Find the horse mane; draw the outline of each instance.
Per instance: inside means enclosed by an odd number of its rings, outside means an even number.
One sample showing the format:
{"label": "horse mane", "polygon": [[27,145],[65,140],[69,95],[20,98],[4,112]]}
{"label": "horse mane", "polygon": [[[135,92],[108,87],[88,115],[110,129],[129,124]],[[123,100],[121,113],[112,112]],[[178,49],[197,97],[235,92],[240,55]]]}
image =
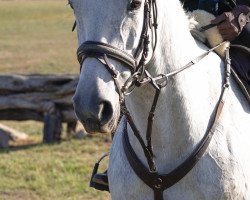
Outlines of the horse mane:
{"label": "horse mane", "polygon": [[[170,68],[174,65],[176,69],[181,67],[193,58],[191,54],[185,58],[179,55],[185,55],[188,47],[194,46],[195,41],[190,32],[190,17],[188,16],[180,2],[181,1],[168,1],[162,0],[158,2],[158,6],[162,7],[163,12],[159,12],[158,17],[158,22],[159,26],[158,33],[159,37],[158,39],[160,44],[172,44],[170,45],[159,45],[156,49],[156,54],[160,54],[165,55],[165,59],[167,56],[168,63],[163,66],[163,63],[166,63],[166,60],[160,60],[158,66],[161,66],[157,69],[156,74],[169,72],[168,70],[174,70]],[[166,23],[169,26],[165,26]]]}

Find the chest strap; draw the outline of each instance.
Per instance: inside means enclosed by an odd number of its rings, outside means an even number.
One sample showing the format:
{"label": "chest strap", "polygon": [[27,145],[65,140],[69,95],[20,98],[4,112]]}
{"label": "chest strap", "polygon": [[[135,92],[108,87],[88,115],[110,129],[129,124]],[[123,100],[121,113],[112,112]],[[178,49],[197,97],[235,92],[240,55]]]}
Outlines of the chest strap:
{"label": "chest strap", "polygon": [[[197,163],[202,157],[206,151],[209,145],[213,135],[214,134],[218,124],[218,120],[221,114],[224,105],[226,93],[229,87],[229,81],[231,65],[229,57],[229,51],[227,50],[225,70],[225,75],[224,82],[221,93],[215,111],[215,115],[212,115],[210,119],[211,125],[209,125],[205,134],[199,143],[189,157],[185,159],[182,163],[173,170],[167,174],[161,174],[156,171],[153,172],[148,169],[138,157],[130,143],[127,130],[127,122],[125,129],[123,133],[123,137],[122,141],[125,154],[130,165],[134,171],[137,176],[147,185],[154,191],[154,200],[163,200],[163,191],[172,186],[182,179]],[[130,124],[130,120],[127,120],[129,124]]]}

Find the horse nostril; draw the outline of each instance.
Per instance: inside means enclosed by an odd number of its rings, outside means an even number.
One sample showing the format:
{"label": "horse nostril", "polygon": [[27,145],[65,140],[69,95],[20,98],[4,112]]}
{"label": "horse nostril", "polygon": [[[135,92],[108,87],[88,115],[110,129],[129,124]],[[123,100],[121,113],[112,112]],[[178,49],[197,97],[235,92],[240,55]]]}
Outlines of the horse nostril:
{"label": "horse nostril", "polygon": [[112,117],[113,113],[113,109],[111,103],[107,101],[104,101],[99,104],[100,108],[99,117],[100,117],[100,121],[101,125],[103,125],[109,122]]}

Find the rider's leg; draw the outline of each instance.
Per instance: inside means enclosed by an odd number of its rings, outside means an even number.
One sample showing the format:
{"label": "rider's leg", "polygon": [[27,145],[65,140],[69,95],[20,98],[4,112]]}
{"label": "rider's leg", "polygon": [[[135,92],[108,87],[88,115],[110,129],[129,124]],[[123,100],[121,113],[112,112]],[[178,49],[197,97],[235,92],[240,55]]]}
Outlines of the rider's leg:
{"label": "rider's leg", "polygon": [[232,40],[232,44],[237,44],[248,47],[249,49],[250,47],[250,23],[247,23],[243,29],[240,35],[233,41]]}

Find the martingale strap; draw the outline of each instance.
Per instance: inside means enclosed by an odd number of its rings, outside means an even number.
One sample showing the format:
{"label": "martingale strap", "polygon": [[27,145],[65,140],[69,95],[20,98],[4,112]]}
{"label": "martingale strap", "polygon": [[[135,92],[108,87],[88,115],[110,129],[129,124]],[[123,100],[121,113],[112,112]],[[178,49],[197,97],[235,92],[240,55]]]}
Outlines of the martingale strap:
{"label": "martingale strap", "polygon": [[[154,200],[163,200],[163,191],[172,186],[182,179],[196,164],[202,157],[206,151],[207,147],[209,146],[210,142],[218,124],[218,120],[221,114],[224,105],[226,93],[229,87],[229,79],[231,72],[231,62],[229,56],[229,47],[226,51],[226,55],[225,76],[223,85],[220,97],[216,106],[216,111],[215,115],[212,115],[209,121],[212,122],[210,126],[209,125],[205,134],[200,142],[188,158],[185,159],[183,163],[182,163],[169,173],[167,174],[161,174],[156,171],[158,170],[152,170],[149,163],[149,170],[138,157],[130,144],[127,129],[125,126],[125,130],[123,133],[123,146],[125,154],[128,160],[130,165],[134,171],[137,176],[147,185],[154,191]],[[133,128],[135,125],[133,121],[131,121],[129,112],[126,109],[125,116],[127,117],[127,121]],[[145,144],[143,144],[142,147],[145,153],[144,148]],[[140,137],[138,138],[136,134],[135,135],[139,141]],[[148,159],[147,153],[145,156]]]}
{"label": "martingale strap", "polygon": [[146,184],[152,189],[153,189],[155,194],[158,198],[154,198],[157,200],[161,200],[163,198],[159,198],[159,194],[160,193],[161,193],[168,188],[172,186],[182,179],[196,164],[201,158],[205,152],[213,136],[215,127],[217,124],[215,123],[212,129],[207,132],[198,146],[188,158],[180,165],[168,174],[159,174],[156,172],[150,172],[147,168],[138,157],[134,151],[129,141],[128,135],[126,131],[123,134],[123,146],[125,153],[130,165],[133,169],[137,176]]}

